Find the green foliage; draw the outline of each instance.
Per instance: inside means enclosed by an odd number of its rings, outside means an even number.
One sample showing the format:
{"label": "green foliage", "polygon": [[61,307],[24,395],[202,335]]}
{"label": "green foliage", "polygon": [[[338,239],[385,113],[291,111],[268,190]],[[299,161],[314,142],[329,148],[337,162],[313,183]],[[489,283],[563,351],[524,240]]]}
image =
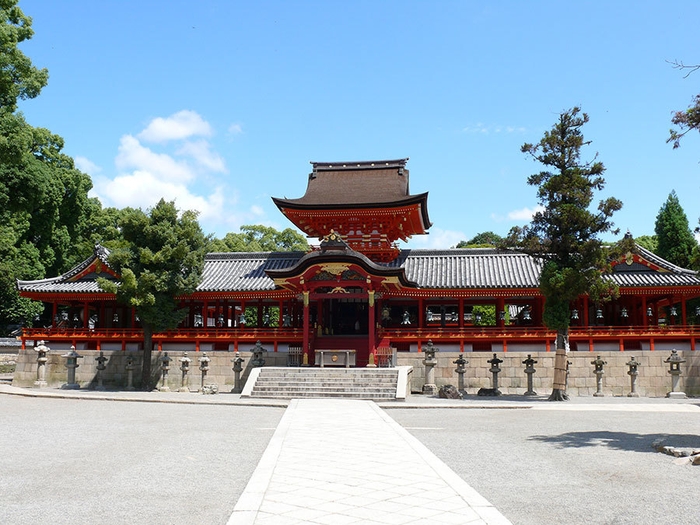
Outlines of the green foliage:
{"label": "green foliage", "polygon": [[289,227],[281,232],[273,228],[261,225],[247,225],[240,228],[240,233],[229,233],[222,239],[214,239],[209,246],[209,251],[226,252],[267,252],[290,251],[308,251],[309,247],[305,237]]}
{"label": "green foliage", "polygon": [[117,283],[99,277],[98,284],[105,291],[116,294],[117,300],[135,309],[144,331],[144,363],[142,371],[142,385],[147,389],[151,380],[150,359],[152,348],[152,334],[176,327],[187,313],[178,308],[178,297],[193,293],[200,281],[207,241],[199,225],[196,212],[188,211],[179,214],[173,202],[167,202],[162,199],[146,214],[142,210],[128,208],[122,211],[118,224],[125,243],[111,252],[109,263],[121,277]]}
{"label": "green foliage", "polygon": [[478,234],[468,241],[460,241],[456,246],[456,248],[469,248],[490,247],[494,247],[503,242],[503,237],[491,231],[487,231]]}
{"label": "green foliage", "polygon": [[635,240],[636,243],[653,253],[657,253],[658,245],[658,240],[656,236],[642,235],[644,236],[637,237]]}
{"label": "green foliage", "polygon": [[[481,326],[496,326],[496,310],[495,305],[474,305],[472,312],[472,317],[474,325]],[[477,316],[481,319],[477,322]]]}
{"label": "green foliage", "polygon": [[8,110],[12,112],[16,110],[18,99],[30,99],[37,96],[48,81],[48,71],[44,69],[38,69],[32,65],[31,60],[18,49],[19,44],[32,38],[33,34],[31,18],[25,15],[17,5],[17,0],[0,0],[0,111]]}
{"label": "green foliage", "polygon": [[655,230],[658,245],[655,253],[676,265],[685,268],[690,268],[693,250],[699,245],[690,229],[688,220],[675,192],[673,190],[657,214]]}
{"label": "green foliage", "polygon": [[590,209],[595,191],[604,188],[604,165],[598,161],[584,162],[580,160],[582,146],[586,145],[581,129],[589,117],[577,107],[560,114],[558,121],[537,144],[524,144],[520,150],[551,170],[532,174],[527,183],[537,187],[538,200],[545,210],[535,213],[530,226],[512,228],[506,241],[507,245],[517,247],[544,262],[540,280],[540,288],[545,298],[544,322],[548,327],[568,333],[570,303],[582,294],[595,292],[596,300],[601,301],[618,293],[616,287],[603,279],[602,274],[608,267],[608,259],[619,251],[604,248],[598,235],[612,230],[611,215],[622,207],[621,200],[610,198],[600,201],[595,212]]}
{"label": "green foliage", "polygon": [[694,97],[689,106],[686,110],[675,112],[671,120],[672,124],[678,126],[678,129],[670,129],[670,134],[667,142],[672,142],[674,150],[680,146],[680,139],[692,130],[696,130],[700,131],[700,93]]}
{"label": "green foliage", "polygon": [[46,69],[36,69],[17,46],[32,37],[31,19],[23,14],[15,0],[0,0],[0,259],[3,265],[0,283],[0,327],[32,320],[42,307],[18,296],[15,279],[35,279],[62,273],[91,253],[93,248],[90,236],[91,221],[101,212],[99,201],[88,199],[87,194],[92,186],[89,176],[75,169],[73,159],[62,153],[63,139],[46,129],[31,127],[16,110],[18,100],[35,98],[47,83],[48,75]]}

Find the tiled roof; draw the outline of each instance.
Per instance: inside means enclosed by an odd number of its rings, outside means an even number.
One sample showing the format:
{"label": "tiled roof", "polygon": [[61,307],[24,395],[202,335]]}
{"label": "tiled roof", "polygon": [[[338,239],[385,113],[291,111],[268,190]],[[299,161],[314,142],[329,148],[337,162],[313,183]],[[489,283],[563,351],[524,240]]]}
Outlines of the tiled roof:
{"label": "tiled roof", "polygon": [[405,266],[407,278],[418,283],[421,288],[523,288],[538,287],[538,280],[541,265],[534,259],[522,253],[501,251],[488,249],[456,249],[439,251],[433,250],[405,250],[393,264]]}
{"label": "tiled roof", "polygon": [[294,265],[303,256],[305,252],[252,252],[248,253],[213,253],[206,255],[202,280],[196,291],[252,291],[275,290],[275,285],[264,271],[270,269],[284,269]]}
{"label": "tiled roof", "polygon": [[[427,250],[403,250],[398,258],[385,266],[405,268],[406,278],[422,288],[440,289],[537,288],[541,264],[533,258],[521,253],[485,248],[473,249]],[[250,253],[213,253],[206,256],[202,281],[197,290],[201,292],[232,291],[265,291],[276,289],[272,280],[265,271],[291,268],[304,256],[305,252],[254,252]],[[677,267],[641,248],[639,255],[667,271],[657,272],[645,267],[645,271],[624,271],[611,273],[610,278],[622,287],[645,287],[700,286],[700,278],[696,272]],[[77,281],[69,281],[70,276],[74,276],[89,265],[92,258],[59,277],[34,281],[17,281],[20,291],[53,293],[104,293],[89,276]]]}
{"label": "tiled roof", "polygon": [[427,193],[413,196],[409,194],[409,172],[405,167],[407,159],[388,161],[336,162],[312,162],[313,170],[309,177],[306,193],[301,197],[294,199],[273,199],[278,206],[293,205],[332,207],[340,205],[376,205],[390,203],[399,203],[407,200],[426,199]]}
{"label": "tiled roof", "polygon": [[[76,280],[75,277],[79,275],[98,259],[104,266],[108,266],[108,260],[110,252],[107,248],[97,245],[92,256],[91,256],[65,273],[57,277],[29,281],[17,280],[18,291],[27,292],[52,293],[79,294],[103,294],[107,293],[97,285],[94,274],[87,274]],[[102,274],[104,278],[113,279],[109,274]]]}

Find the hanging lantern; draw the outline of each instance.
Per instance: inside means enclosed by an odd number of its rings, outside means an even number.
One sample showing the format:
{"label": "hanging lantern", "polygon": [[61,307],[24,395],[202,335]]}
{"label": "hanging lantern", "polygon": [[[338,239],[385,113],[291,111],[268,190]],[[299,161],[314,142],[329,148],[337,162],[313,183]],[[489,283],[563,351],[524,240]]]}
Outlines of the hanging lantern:
{"label": "hanging lantern", "polygon": [[600,320],[604,319],[603,313],[602,309],[597,309],[596,312],[596,318]]}
{"label": "hanging lantern", "polygon": [[628,311],[624,306],[621,311],[621,317],[625,319],[627,319],[629,316]]}
{"label": "hanging lantern", "polygon": [[576,320],[580,319],[579,318],[579,312],[577,309],[573,309],[571,313],[571,319]]}
{"label": "hanging lantern", "polygon": [[647,316],[649,317],[653,317],[653,311],[651,307],[648,307],[647,310]]}

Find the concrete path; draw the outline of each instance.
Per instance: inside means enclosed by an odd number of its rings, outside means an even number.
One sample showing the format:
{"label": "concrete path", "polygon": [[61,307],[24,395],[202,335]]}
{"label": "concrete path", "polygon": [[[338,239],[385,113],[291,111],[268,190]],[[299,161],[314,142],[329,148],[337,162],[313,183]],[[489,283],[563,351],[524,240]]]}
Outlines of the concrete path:
{"label": "concrete path", "polygon": [[227,525],[279,525],[307,523],[336,525],[351,524],[493,524],[504,525],[512,523],[417,440],[388,416],[372,401],[309,399],[291,401],[243,494],[236,505]]}

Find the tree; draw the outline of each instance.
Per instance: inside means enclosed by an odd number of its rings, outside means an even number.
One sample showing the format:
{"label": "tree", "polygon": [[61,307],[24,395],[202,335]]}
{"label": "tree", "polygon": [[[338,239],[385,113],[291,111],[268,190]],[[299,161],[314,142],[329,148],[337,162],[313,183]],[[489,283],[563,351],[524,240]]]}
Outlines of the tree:
{"label": "tree", "polygon": [[221,240],[214,240],[208,249],[212,251],[227,252],[265,252],[288,251],[308,251],[309,247],[305,237],[301,234],[289,228],[280,232],[274,228],[261,225],[248,225],[240,227],[240,233],[229,233]]}
{"label": "tree", "polygon": [[656,254],[681,267],[688,269],[691,265],[691,259],[694,249],[698,244],[690,229],[687,217],[679,202],[676,192],[672,191],[656,216],[655,231],[658,243]]}
{"label": "tree", "polygon": [[34,33],[31,18],[25,15],[17,5],[17,0],[0,0],[0,111],[12,113],[17,109],[17,103],[19,99],[30,99],[37,96],[48,81],[48,71],[44,69],[39,69],[32,65],[31,60],[18,49],[18,45],[23,41],[31,39]]}
{"label": "tree", "polygon": [[[675,125],[680,129],[671,129],[669,138],[666,141],[672,143],[674,149],[680,147],[680,141],[686,134],[692,130],[696,130],[700,131],[700,93],[692,99],[690,106],[686,110],[674,112],[671,121]],[[675,69],[685,70],[689,70],[684,77],[685,78],[696,71],[700,70],[700,64],[692,65],[687,65],[679,61],[670,62]]]}
{"label": "tree", "polygon": [[516,246],[543,262],[539,283],[541,292],[545,298],[544,319],[546,326],[557,331],[555,365],[553,390],[549,399],[559,401],[568,399],[565,387],[571,302],[587,292],[595,301],[609,300],[619,292],[613,283],[602,278],[602,273],[606,269],[610,250],[604,248],[598,235],[612,230],[611,215],[622,207],[621,201],[613,197],[600,201],[595,211],[590,210],[595,190],[603,189],[605,182],[603,175],[605,169],[603,163],[596,160],[597,156],[590,162],[582,162],[580,158],[582,147],[591,143],[585,141],[581,129],[590,119],[577,106],[560,114],[558,121],[537,144],[524,144],[520,150],[553,171],[544,171],[528,176],[528,185],[537,186],[537,197],[544,210],[535,213],[531,224],[522,228],[516,227],[511,230],[506,242],[509,246]]}
{"label": "tree", "polygon": [[42,305],[19,297],[15,283],[16,279],[36,279],[61,273],[92,252],[92,246],[85,241],[91,218],[100,212],[99,202],[86,196],[92,185],[89,176],[74,168],[73,159],[62,153],[63,139],[46,129],[31,127],[17,110],[18,101],[35,98],[48,81],[48,71],[33,66],[29,58],[18,49],[18,45],[32,37],[31,19],[25,15],[13,0],[0,0],[0,262],[0,332],[6,332],[9,325],[26,322],[35,318],[43,309]]}
{"label": "tree", "polygon": [[503,241],[503,237],[491,231],[487,231],[478,234],[468,241],[460,241],[456,246],[456,248],[492,247],[494,247]]}
{"label": "tree", "polygon": [[179,214],[174,203],[162,199],[146,214],[142,210],[126,208],[119,222],[125,244],[111,253],[109,262],[120,276],[119,282],[115,282],[100,278],[97,283],[105,291],[116,294],[117,300],[135,309],[143,329],[144,343],[142,378],[142,388],[149,389],[151,381],[152,334],[177,327],[187,312],[178,306],[178,297],[193,293],[200,282],[207,242],[198,222],[196,212],[188,211]]}
{"label": "tree", "polygon": [[651,236],[647,235],[643,235],[635,238],[635,242],[639,245],[645,248],[653,253],[657,253],[658,245],[658,240],[656,235]]}

